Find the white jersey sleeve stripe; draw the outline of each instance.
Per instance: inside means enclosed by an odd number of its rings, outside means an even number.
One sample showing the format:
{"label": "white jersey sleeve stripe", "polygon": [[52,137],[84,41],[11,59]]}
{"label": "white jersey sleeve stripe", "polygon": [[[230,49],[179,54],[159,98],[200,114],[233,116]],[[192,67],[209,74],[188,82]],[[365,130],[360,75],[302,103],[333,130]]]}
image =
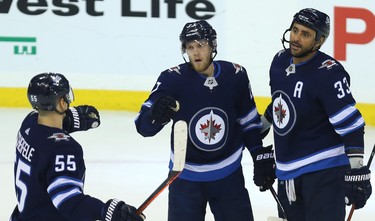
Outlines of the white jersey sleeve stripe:
{"label": "white jersey sleeve stripe", "polygon": [[49,193],[55,189],[64,186],[71,185],[79,187],[81,189],[83,189],[83,182],[81,180],[77,180],[69,177],[59,177],[51,183],[48,187],[47,190]]}
{"label": "white jersey sleeve stripe", "polygon": [[254,108],[245,116],[237,119],[237,121],[238,123],[243,126],[249,123],[250,122],[254,121],[258,115],[258,112],[256,108]]}
{"label": "white jersey sleeve stripe", "polygon": [[54,197],[53,197],[52,201],[55,207],[58,208],[59,208],[60,204],[71,197],[75,195],[83,193],[77,188],[75,188],[63,193],[61,193],[59,194]]}
{"label": "white jersey sleeve stripe", "polygon": [[342,128],[335,128],[335,131],[342,136],[343,136],[361,127],[365,124],[364,119],[361,117],[359,117],[355,122],[350,125],[346,126],[348,127]]}
{"label": "white jersey sleeve stripe", "polygon": [[357,110],[354,106],[347,106],[346,108],[342,110],[338,113],[333,116],[330,117],[329,120],[330,121],[332,125],[336,125],[344,121],[349,117],[353,115]]}

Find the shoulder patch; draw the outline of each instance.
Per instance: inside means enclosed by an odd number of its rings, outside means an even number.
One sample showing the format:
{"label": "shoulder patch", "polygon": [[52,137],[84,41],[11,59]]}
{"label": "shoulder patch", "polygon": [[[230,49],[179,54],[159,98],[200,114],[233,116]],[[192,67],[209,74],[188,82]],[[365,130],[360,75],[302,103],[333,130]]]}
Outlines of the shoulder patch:
{"label": "shoulder patch", "polygon": [[30,129],[31,128],[28,128],[24,131],[26,135],[29,135]]}
{"label": "shoulder patch", "polygon": [[69,141],[70,136],[64,133],[54,133],[54,134],[48,137],[48,139],[53,139],[56,141],[54,142],[65,141]]}
{"label": "shoulder patch", "polygon": [[338,65],[336,61],[331,59],[327,59],[329,60],[325,60],[322,64],[318,69],[326,68],[328,70],[332,68],[333,66],[337,66]]}
{"label": "shoulder patch", "polygon": [[236,74],[243,71],[243,67],[240,65],[236,63],[232,63],[234,68],[235,68],[236,72],[235,70],[235,74]]}
{"label": "shoulder patch", "polygon": [[168,72],[173,73],[171,72],[175,72],[181,75],[180,71],[178,70],[180,70],[180,66],[175,66],[170,68],[169,67]]}
{"label": "shoulder patch", "polygon": [[283,49],[281,50],[277,53],[277,55],[279,58],[281,54],[285,52],[285,49]]}

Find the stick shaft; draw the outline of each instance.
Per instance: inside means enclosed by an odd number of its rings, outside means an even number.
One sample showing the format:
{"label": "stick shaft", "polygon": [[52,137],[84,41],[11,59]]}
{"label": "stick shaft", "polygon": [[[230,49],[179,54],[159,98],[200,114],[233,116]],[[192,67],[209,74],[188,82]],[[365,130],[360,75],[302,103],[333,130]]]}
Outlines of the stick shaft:
{"label": "stick shaft", "polygon": [[177,178],[184,168],[187,148],[187,125],[185,121],[179,120],[174,125],[174,146],[173,163],[173,167],[170,171],[167,178],[164,181],[141,205],[137,210],[135,214],[140,214],[147,208],[149,204],[157,198],[157,196]]}
{"label": "stick shaft", "polygon": [[348,216],[347,221],[350,221],[353,215],[355,208],[355,204],[353,204],[351,208],[350,212]]}
{"label": "stick shaft", "polygon": [[182,171],[171,171],[168,176],[160,186],[159,184],[159,186],[139,207],[136,212],[138,215],[142,213],[149,205],[153,201],[159,196],[161,192],[163,192],[165,188],[169,186],[178,176],[181,172]]}
{"label": "stick shaft", "polygon": [[372,152],[370,154],[369,160],[367,166],[369,169],[370,167],[375,154],[375,144],[374,144]]}
{"label": "stick shaft", "polygon": [[282,213],[284,217],[284,219],[287,219],[286,213],[281,203],[277,194],[272,185],[270,186],[270,190],[274,198],[278,205],[278,206]]}

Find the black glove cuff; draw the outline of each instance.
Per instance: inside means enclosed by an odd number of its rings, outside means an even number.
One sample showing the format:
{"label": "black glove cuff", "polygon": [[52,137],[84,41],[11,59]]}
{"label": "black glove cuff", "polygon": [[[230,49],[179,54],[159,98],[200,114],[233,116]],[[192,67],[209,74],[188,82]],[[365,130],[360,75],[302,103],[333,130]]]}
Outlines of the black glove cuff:
{"label": "black glove cuff", "polygon": [[273,145],[270,145],[266,147],[262,147],[255,149],[257,150],[251,151],[251,155],[255,164],[256,161],[268,160],[269,159],[274,159]]}
{"label": "black glove cuff", "polygon": [[113,200],[108,200],[105,205],[104,210],[103,219],[101,220],[108,221],[114,221],[118,220],[117,214],[119,209],[120,205],[124,203],[123,201],[119,201],[118,199],[111,199]]}
{"label": "black glove cuff", "polygon": [[[69,133],[73,132],[78,130],[79,129],[74,129],[74,127],[79,128],[80,123],[79,116],[76,109],[73,107],[71,107],[67,109],[65,113],[67,114],[63,120],[63,129]],[[75,113],[73,116],[73,112]]]}
{"label": "black glove cuff", "polygon": [[351,183],[360,183],[365,181],[369,181],[371,178],[371,171],[366,167],[368,166],[364,166],[364,167],[357,169],[353,169],[349,171],[345,174],[345,181]]}
{"label": "black glove cuff", "polygon": [[85,131],[94,128],[98,127],[100,124],[100,118],[99,113],[95,107],[87,105],[79,105],[81,106],[71,107],[66,110],[66,115],[63,121],[63,129],[70,133],[78,131]]}

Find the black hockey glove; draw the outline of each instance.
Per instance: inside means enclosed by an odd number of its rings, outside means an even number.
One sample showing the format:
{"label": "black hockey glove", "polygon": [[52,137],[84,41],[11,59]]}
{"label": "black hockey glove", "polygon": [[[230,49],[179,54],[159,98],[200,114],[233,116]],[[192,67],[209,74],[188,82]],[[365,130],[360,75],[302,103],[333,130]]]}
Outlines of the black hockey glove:
{"label": "black hockey glove", "polygon": [[130,205],[128,205],[123,201],[121,201],[116,199],[112,199],[107,201],[103,210],[102,221],[142,221],[146,218],[143,214],[139,215],[136,214],[136,208]]}
{"label": "black hockey glove", "polygon": [[159,97],[152,106],[151,109],[151,115],[153,120],[158,123],[165,124],[169,122],[174,115],[178,110],[179,106],[177,101],[171,97],[167,96],[168,97]]}
{"label": "black hockey glove", "polygon": [[256,186],[260,187],[261,192],[265,191],[270,188],[274,182],[276,178],[275,171],[275,166],[274,153],[272,147],[274,146],[270,145],[269,146],[260,148],[251,152],[252,158],[253,158],[254,168],[254,174],[253,179]]}
{"label": "black hockey glove", "polygon": [[64,118],[63,125],[63,129],[70,133],[78,131],[86,131],[86,130],[98,127],[100,124],[100,118],[98,110],[95,107],[87,105],[79,105],[81,106],[71,107],[66,111],[66,117]]}
{"label": "black hockey glove", "polygon": [[345,200],[347,205],[355,204],[355,209],[358,209],[363,208],[372,193],[372,188],[370,180],[371,172],[368,168],[367,166],[364,166],[358,169],[352,169],[346,173],[345,177],[346,187],[346,195]]}

